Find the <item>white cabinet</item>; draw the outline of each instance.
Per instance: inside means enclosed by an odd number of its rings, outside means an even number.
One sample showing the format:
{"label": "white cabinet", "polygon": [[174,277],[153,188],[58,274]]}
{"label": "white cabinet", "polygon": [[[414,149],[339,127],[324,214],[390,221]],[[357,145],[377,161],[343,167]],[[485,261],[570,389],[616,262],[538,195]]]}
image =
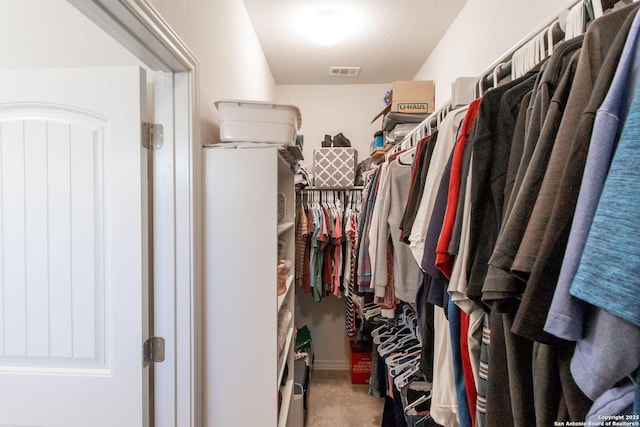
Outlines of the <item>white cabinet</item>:
{"label": "white cabinet", "polygon": [[[223,148],[205,147],[204,152],[205,181],[204,186],[204,297],[204,418],[206,427],[250,426],[254,425],[283,427],[292,421],[294,326],[294,296],[295,218],[293,173],[276,146],[255,148]],[[282,296],[277,296],[277,264],[279,259],[289,260],[291,267],[287,275],[287,290]]]}

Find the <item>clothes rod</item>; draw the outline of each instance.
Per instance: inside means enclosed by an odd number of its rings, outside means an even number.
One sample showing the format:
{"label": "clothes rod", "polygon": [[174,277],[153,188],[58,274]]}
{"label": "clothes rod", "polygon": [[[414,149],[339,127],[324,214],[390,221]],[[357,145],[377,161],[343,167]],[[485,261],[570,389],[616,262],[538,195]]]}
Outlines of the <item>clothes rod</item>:
{"label": "clothes rod", "polygon": [[[518,42],[499,58],[495,61],[480,74],[480,78],[483,78],[494,71],[496,67],[510,59],[515,52],[539,34],[557,21],[559,16],[555,16],[539,26]],[[565,8],[570,9],[576,5],[584,1],[585,0],[577,0],[579,1],[574,1]]]}
{"label": "clothes rod", "polygon": [[[498,76],[498,81],[511,73],[511,63],[514,53],[520,49],[543,32],[551,29],[555,33],[559,32],[563,33],[561,20],[566,20],[566,13],[560,13],[559,15],[552,18],[542,25],[539,26],[522,39],[481,73],[476,84],[476,90],[482,88],[485,84],[490,82],[495,86],[496,82],[492,81]],[[614,7],[618,3],[631,4],[633,0],[599,0],[601,3],[602,10],[608,10]],[[567,12],[579,4],[585,2],[585,0],[576,0],[567,5],[564,12]]]}

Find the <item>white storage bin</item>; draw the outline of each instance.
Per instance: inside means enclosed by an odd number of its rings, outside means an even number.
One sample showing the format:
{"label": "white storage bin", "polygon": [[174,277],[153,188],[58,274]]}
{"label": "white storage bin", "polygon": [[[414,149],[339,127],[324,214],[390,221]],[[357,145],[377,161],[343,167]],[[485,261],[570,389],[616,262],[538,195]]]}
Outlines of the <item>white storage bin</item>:
{"label": "white storage bin", "polygon": [[299,108],[293,105],[282,105],[256,101],[230,100],[215,101],[219,114],[220,138],[221,142],[255,142],[294,145],[296,137],[296,132],[301,126],[301,116]]}
{"label": "white storage bin", "polygon": [[292,405],[293,405],[293,410],[292,427],[304,427],[304,421],[305,417],[304,408],[304,387],[300,384],[294,383],[294,389]]}

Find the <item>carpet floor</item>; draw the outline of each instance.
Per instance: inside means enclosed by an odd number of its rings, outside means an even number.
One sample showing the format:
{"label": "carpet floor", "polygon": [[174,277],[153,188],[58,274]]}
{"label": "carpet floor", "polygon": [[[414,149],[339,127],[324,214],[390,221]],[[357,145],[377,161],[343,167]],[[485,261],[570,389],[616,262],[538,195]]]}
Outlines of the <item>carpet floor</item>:
{"label": "carpet floor", "polygon": [[309,387],[308,406],[305,427],[358,427],[381,426],[384,403],[383,399],[373,397],[368,394],[368,385],[352,385],[349,371],[314,370],[312,373]]}

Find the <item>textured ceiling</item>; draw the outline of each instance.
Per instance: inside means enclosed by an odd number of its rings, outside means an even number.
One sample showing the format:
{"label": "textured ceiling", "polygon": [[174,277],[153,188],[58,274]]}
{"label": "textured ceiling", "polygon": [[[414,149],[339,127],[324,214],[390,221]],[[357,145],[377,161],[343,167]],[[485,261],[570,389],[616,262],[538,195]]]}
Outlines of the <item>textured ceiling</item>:
{"label": "textured ceiling", "polygon": [[[347,84],[388,83],[394,80],[412,80],[467,0],[348,0],[334,1],[312,0],[243,0],[277,84]],[[300,29],[308,25],[305,18],[317,11],[335,8],[346,18],[351,32],[342,43],[332,46],[321,46],[311,41]],[[349,67],[362,67],[358,77],[329,76],[330,66]]]}

